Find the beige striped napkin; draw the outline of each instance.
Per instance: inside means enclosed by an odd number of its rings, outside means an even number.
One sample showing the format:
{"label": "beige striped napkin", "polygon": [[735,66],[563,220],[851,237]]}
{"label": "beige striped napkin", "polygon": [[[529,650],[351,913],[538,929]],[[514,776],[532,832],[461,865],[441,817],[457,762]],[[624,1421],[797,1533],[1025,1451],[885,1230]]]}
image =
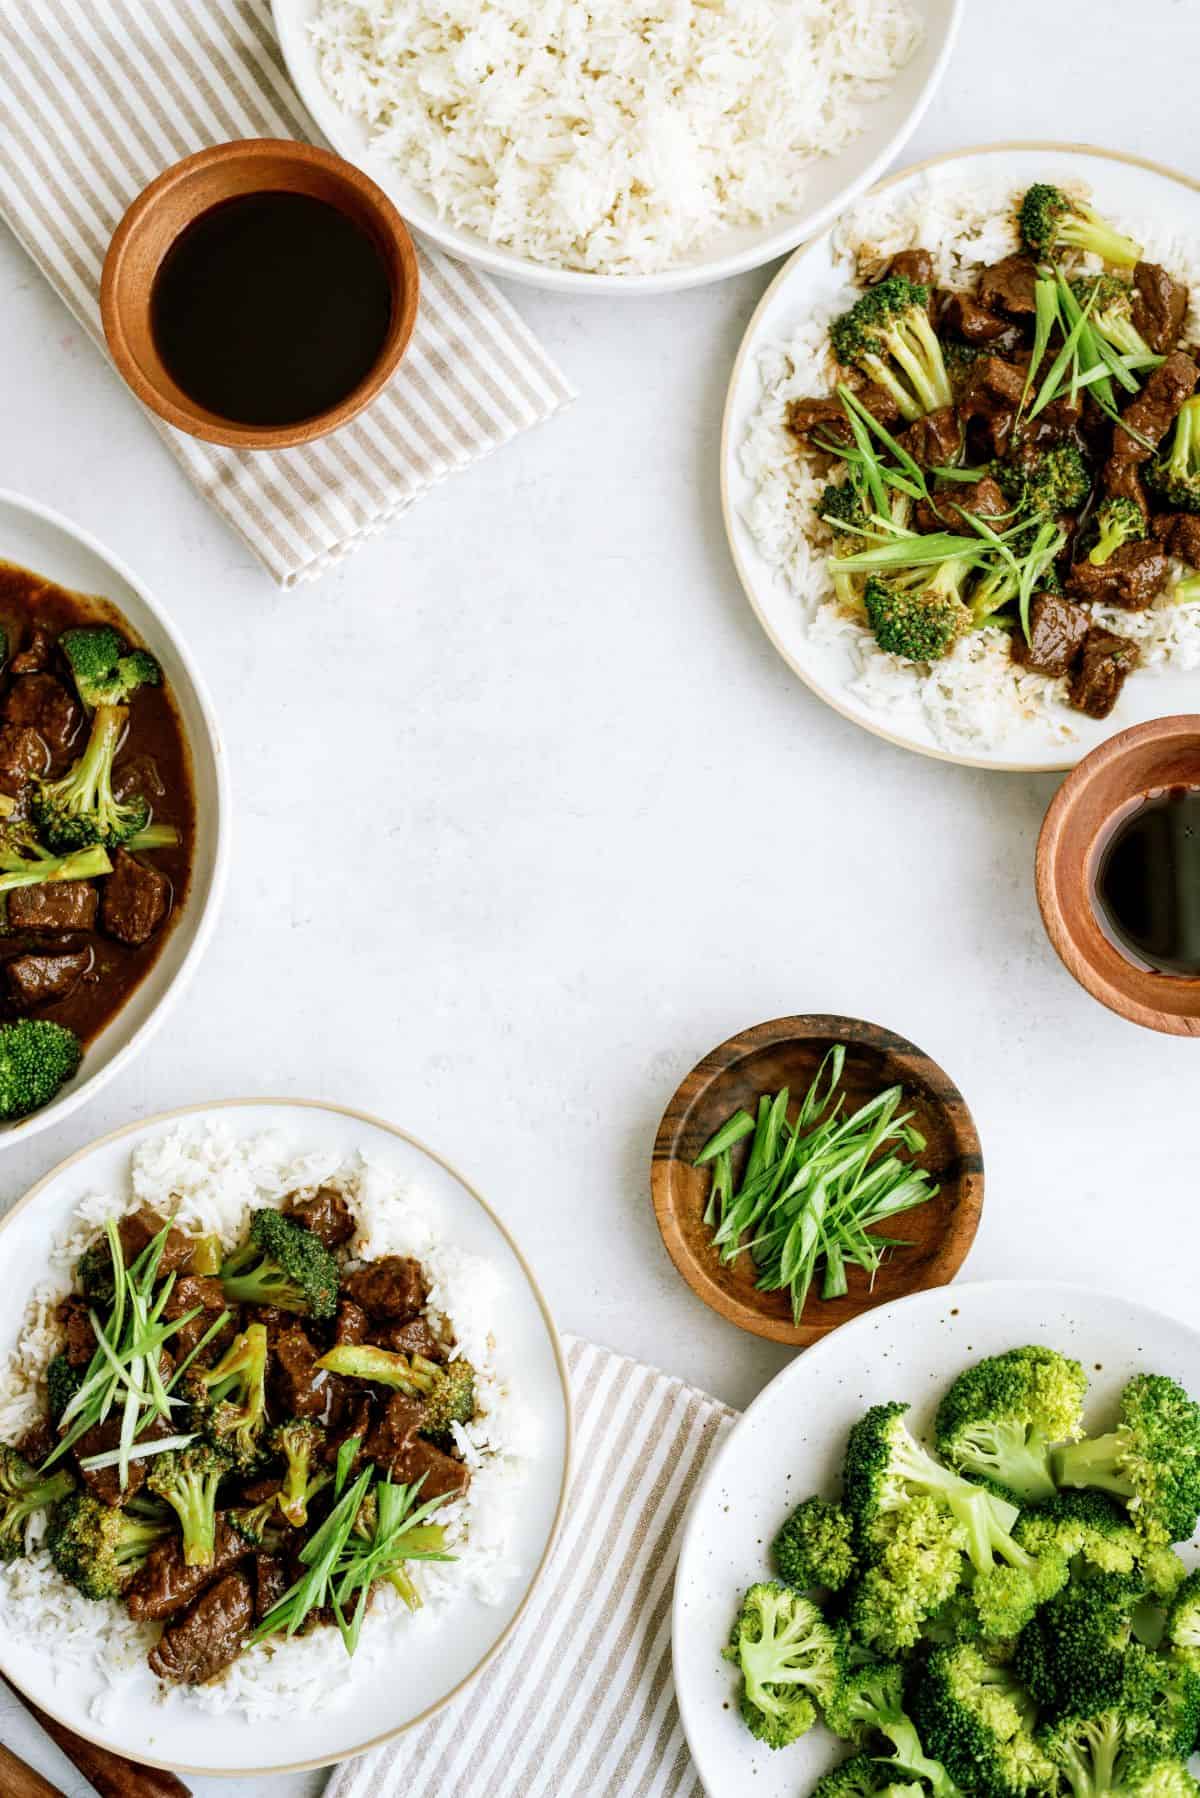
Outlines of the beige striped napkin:
{"label": "beige striped napkin", "polygon": [[670,1609],[679,1530],[702,1466],[736,1416],[730,1409],[674,1377],[569,1336],[564,1341],[574,1400],[576,1473],[555,1553],[511,1638],[471,1690],[416,1732],[334,1771],[325,1798],[589,1798],[704,1798],[680,1725],[671,1676]]}
{"label": "beige striped napkin", "polygon": [[[85,329],[103,347],[98,305],[99,276],[110,235],[131,199],[163,169],[189,153],[219,141],[254,136],[307,138],[312,130],[282,66],[270,20],[269,0],[0,0],[0,213]],[[242,453],[202,443],[153,420],[192,478],[284,587],[316,577],[367,537],[382,529],[431,486],[558,410],[574,393],[498,290],[468,268],[427,249],[421,253],[421,310],[411,344],[397,377],[361,417],[321,443],[283,452]]]}

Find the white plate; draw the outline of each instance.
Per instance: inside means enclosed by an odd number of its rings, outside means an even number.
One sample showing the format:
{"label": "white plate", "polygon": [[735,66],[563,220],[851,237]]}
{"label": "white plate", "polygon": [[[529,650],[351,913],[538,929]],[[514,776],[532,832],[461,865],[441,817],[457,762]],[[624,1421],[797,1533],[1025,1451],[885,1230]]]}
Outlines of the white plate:
{"label": "white plate", "polygon": [[813,1491],[835,1494],[848,1430],[869,1405],[897,1400],[911,1401],[914,1432],[927,1431],[941,1393],[963,1364],[1030,1341],[1061,1349],[1083,1362],[1090,1379],[1089,1427],[1105,1427],[1122,1385],[1139,1370],[1165,1373],[1200,1393],[1200,1337],[1187,1326],[1119,1296],[1044,1282],[966,1283],[918,1294],[861,1316],[796,1358],[759,1396],[722,1444],[695,1495],[685,1525],[673,1603],[673,1663],[678,1702],[687,1739],[709,1798],[801,1798],[847,1750],[820,1726],[788,1750],[773,1751],[753,1740],[737,1713],[735,1670],[720,1658],[743,1590],[758,1579],[771,1576],[768,1546],[792,1507]]}
{"label": "white plate", "polygon": [[487,1258],[504,1282],[505,1356],[538,1423],[538,1448],[522,1491],[514,1548],[521,1571],[501,1604],[491,1607],[465,1595],[445,1611],[445,1629],[421,1633],[419,1654],[401,1656],[396,1680],[370,1677],[347,1658],[344,1693],[328,1709],[253,1723],[234,1711],[215,1717],[177,1690],[162,1704],[156,1682],[142,1663],[131,1671],[110,1716],[98,1724],[88,1712],[98,1681],[72,1664],[54,1668],[32,1643],[0,1626],[0,1671],[49,1713],[83,1736],[135,1759],[194,1773],[271,1773],[332,1762],[355,1755],[425,1719],[475,1676],[508,1634],[545,1566],[561,1517],[569,1474],[570,1410],[566,1371],[554,1325],[531,1270],[502,1223],[475,1190],[433,1152],[388,1123],[342,1108],[286,1099],[209,1104],[164,1114],[104,1138],[54,1169],[0,1224],[0,1254],[8,1300],[0,1333],[0,1355],[7,1356],[19,1331],[26,1295],[47,1273],[47,1246],[86,1192],[120,1187],[136,1144],[178,1119],[217,1115],[241,1136],[278,1128],[292,1141],[349,1154],[361,1149],[410,1178],[438,1206],[448,1241]]}
{"label": "white plate", "polygon": [[[844,647],[810,641],[796,595],[763,557],[741,514],[754,489],[741,468],[739,451],[760,396],[759,356],[767,347],[787,339],[812,306],[839,292],[845,277],[834,265],[830,230],[799,249],[766,292],[747,329],[733,369],[725,409],[721,453],[722,502],[727,536],[745,593],[772,643],[801,679],[838,712],[891,743],[962,765],[1021,771],[1067,769],[1115,731],[1151,718],[1195,710],[1200,696],[1200,674],[1142,672],[1130,678],[1111,718],[1099,721],[1067,713],[1077,737],[1069,744],[1047,742],[1045,728],[1030,720],[993,749],[949,752],[924,720],[896,722],[846,690],[853,666]],[[940,188],[952,183],[967,192],[1003,181],[1015,188],[1038,180],[1088,182],[1100,208],[1176,223],[1178,233],[1200,243],[1200,184],[1159,166],[1104,151],[1049,144],[992,145],[930,160],[891,177],[874,190],[902,193],[931,175]]]}
{"label": "white plate", "polygon": [[763,264],[785,253],[830,221],[897,156],[922,118],[950,56],[964,0],[913,0],[926,29],[922,43],[887,95],[871,105],[863,133],[836,155],[816,160],[808,172],[802,210],[777,217],[768,227],[728,230],[693,257],[665,271],[644,275],[601,275],[540,264],[439,218],[435,205],[391,161],[369,149],[366,127],[340,110],[322,85],[307,26],[318,10],[318,0],[272,0],[273,16],[283,55],[296,89],[326,140],[337,152],[372,176],[394,201],[409,226],[448,253],[507,278],[562,292],[659,293],[708,283]]}
{"label": "white plate", "polygon": [[215,927],[227,872],[230,806],[226,760],[217,721],[204,683],[175,625],[132,572],[94,538],[54,511],[16,493],[0,490],[0,559],[19,564],[67,588],[107,598],[116,605],[161,664],[182,722],[191,755],[196,807],[196,833],[190,892],[151,970],[122,1009],[87,1048],[79,1071],[49,1106],[16,1124],[0,1127],[0,1149],[63,1120],[118,1073],[142,1049],[185,990]]}

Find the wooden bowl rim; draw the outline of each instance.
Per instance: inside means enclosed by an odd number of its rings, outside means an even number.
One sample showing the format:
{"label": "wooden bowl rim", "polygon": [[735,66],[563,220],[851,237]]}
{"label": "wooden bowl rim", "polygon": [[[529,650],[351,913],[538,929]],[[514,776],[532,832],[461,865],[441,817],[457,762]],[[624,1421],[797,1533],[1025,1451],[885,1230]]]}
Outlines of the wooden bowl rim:
{"label": "wooden bowl rim", "polygon": [[[1064,838],[1070,819],[1089,787],[1118,764],[1150,744],[1166,744],[1177,738],[1200,738],[1200,714],[1174,714],[1128,727],[1105,740],[1076,765],[1053,796],[1040,829],[1035,859],[1035,888],[1042,921],[1052,946],[1071,975],[1093,997],[1127,1021],[1166,1034],[1187,1036],[1200,1035],[1200,1018],[1171,1011],[1165,1007],[1172,993],[1195,995],[1200,989],[1200,978],[1162,977],[1163,1004],[1153,1007],[1128,992],[1093,961],[1069,923],[1059,893],[1058,873]],[[1134,782],[1109,807],[1105,816],[1110,822],[1142,789]]]}
{"label": "wooden bowl rim", "polygon": [[[227,447],[256,450],[296,447],[323,437],[352,420],[374,399],[395,373],[411,339],[418,312],[420,281],[417,253],[407,226],[387,194],[365,172],[330,151],[289,139],[249,138],[214,145],[191,154],[165,169],[134,199],[118,223],[105,256],[100,285],[101,320],[108,347],[119,373],[138,399],[173,427],[200,439]],[[198,170],[274,159],[322,169],[354,191],[366,203],[395,252],[402,276],[398,319],[377,362],[353,390],[332,409],[291,425],[256,427],[222,419],[203,408],[185,407],[147,378],[130,345],[119,295],[125,258],[146,218]]]}
{"label": "wooden bowl rim", "polygon": [[[923,1290],[949,1284],[967,1257],[978,1229],[984,1199],[984,1167],[981,1143],[972,1113],[962,1093],[940,1064],[908,1039],[891,1030],[866,1021],[829,1014],[798,1014],[769,1020],[732,1035],[708,1053],[685,1075],[666,1106],[656,1134],[651,1160],[651,1194],[660,1235],[674,1265],[690,1288],[709,1308],[744,1331],[787,1346],[807,1347],[868,1310]],[[928,1104],[945,1113],[949,1102],[961,1108],[961,1120],[953,1128],[966,1166],[957,1183],[954,1245],[940,1255],[902,1292],[866,1296],[860,1309],[841,1320],[797,1324],[768,1314],[728,1294],[693,1255],[681,1233],[672,1227],[676,1216],[672,1190],[672,1169],[681,1163],[675,1149],[688,1113],[733,1066],[765,1048],[791,1041],[841,1043],[884,1052],[902,1070],[907,1062],[917,1067]],[[702,1074],[704,1081],[677,1122],[671,1118],[686,1088]],[[943,1083],[943,1092],[932,1092],[926,1083],[933,1074]]]}

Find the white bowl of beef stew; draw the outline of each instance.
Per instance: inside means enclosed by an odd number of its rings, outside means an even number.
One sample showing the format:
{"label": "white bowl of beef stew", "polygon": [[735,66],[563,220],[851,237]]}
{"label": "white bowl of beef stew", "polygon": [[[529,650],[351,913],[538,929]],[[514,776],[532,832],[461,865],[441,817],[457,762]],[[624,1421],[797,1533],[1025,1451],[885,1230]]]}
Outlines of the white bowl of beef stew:
{"label": "white bowl of beef stew", "polygon": [[[215,925],[226,874],[229,806],[225,755],[207,691],[178,632],[135,575],[95,539],[46,506],[0,489],[0,619],[8,638],[0,695],[0,794],[16,795],[18,825],[31,808],[21,777],[26,745],[43,758],[35,773],[53,782],[70,769],[90,740],[97,712],[81,705],[56,636],[64,627],[111,623],[130,649],[146,649],[161,668],[161,684],[143,686],[125,699],[111,787],[123,805],[145,800],[150,825],[175,825],[181,840],[174,846],[110,852],[113,874],[71,886],[82,907],[74,912],[52,885],[21,888],[0,938],[0,1012],[4,1023],[26,1016],[64,1025],[79,1037],[84,1051],[77,1071],[42,1108],[0,1126],[0,1146],[61,1121],[124,1067],[148,1040],[185,988]],[[48,627],[49,644],[34,636],[38,623]]]}

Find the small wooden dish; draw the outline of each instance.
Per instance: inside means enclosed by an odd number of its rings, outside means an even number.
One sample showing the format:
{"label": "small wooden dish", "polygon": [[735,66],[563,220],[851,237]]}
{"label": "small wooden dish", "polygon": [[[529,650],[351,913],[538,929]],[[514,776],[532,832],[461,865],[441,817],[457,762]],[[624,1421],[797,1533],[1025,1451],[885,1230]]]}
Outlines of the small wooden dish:
{"label": "small wooden dish", "polygon": [[[101,315],[107,343],[118,370],[137,397],[171,425],[197,438],[232,447],[255,450],[292,447],[328,435],[362,411],[395,373],[412,333],[418,308],[419,276],[415,248],[402,218],[381,188],[359,169],[324,150],[288,140],[254,139],[222,144],[194,154],[163,172],[129,207],[112,238],[101,276]],[[316,415],[287,425],[255,426],[228,419],[199,405],[172,379],[157,350],[151,326],[151,297],[155,276],[165,256],[187,226],[222,201],[263,192],[302,193],[335,206],[368,233],[382,258],[392,287],[392,320],[378,358],[362,381],[340,403]]]}
{"label": "small wooden dish", "polygon": [[1102,931],[1091,902],[1095,860],[1114,823],[1132,802],[1159,788],[1200,786],[1200,715],[1176,715],[1133,726],[1108,740],[1081,761],[1057,792],[1047,812],[1039,838],[1036,860],[1036,889],[1043,920],[1052,945],[1071,974],[1094,997],[1127,1020],[1164,1033],[1200,1036],[1200,979],[1161,974],[1130,963]]}
{"label": "small wooden dish", "polygon": [[[907,1294],[948,1283],[960,1268],[974,1239],[983,1203],[984,1176],[980,1142],[965,1099],[941,1068],[908,1040],[861,1020],[818,1015],[787,1017],[763,1023],[726,1041],[704,1058],[685,1079],[668,1105],[656,1136],[651,1171],[652,1196],[660,1232],[677,1269],[701,1299],[724,1318],[752,1334],[802,1348],[863,1312]],[[759,1293],[750,1256],[722,1265],[703,1220],[711,1180],[709,1169],[692,1165],[709,1138],[740,1106],[754,1114],[759,1096],[788,1086],[793,1098],[791,1117],[829,1048],[840,1042],[847,1047],[843,1084],[851,1109],[898,1082],[928,1147],[917,1160],[941,1186],[934,1200],[899,1217],[890,1233],[910,1240],[913,1246],[891,1254],[871,1285],[861,1269],[848,1269],[849,1293],[834,1301],[810,1295],[800,1325],[793,1323],[789,1293]],[[749,1149],[745,1141],[734,1150],[734,1173],[738,1177]]]}

